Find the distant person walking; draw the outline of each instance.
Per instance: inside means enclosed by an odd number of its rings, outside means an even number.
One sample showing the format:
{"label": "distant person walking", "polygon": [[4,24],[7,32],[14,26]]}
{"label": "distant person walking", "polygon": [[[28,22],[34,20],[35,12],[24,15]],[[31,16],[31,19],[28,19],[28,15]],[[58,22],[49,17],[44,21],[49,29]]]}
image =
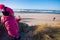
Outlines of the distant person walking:
{"label": "distant person walking", "polygon": [[0,10],[2,10],[3,17],[2,15],[1,20],[1,21],[5,26],[5,27],[7,30],[9,36],[13,38],[15,39],[13,40],[19,40],[19,32],[18,34],[19,30],[18,23],[21,19],[19,15],[18,18],[16,18],[14,17],[14,13],[12,9],[8,7],[7,8],[4,4],[0,4]]}
{"label": "distant person walking", "polygon": [[56,18],[54,16],[53,20],[54,22]]}

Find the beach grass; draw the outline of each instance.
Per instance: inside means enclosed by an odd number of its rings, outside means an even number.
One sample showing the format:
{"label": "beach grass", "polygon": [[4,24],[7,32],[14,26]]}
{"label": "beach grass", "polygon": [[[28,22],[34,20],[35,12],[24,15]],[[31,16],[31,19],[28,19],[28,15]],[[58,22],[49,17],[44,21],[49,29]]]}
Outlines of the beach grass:
{"label": "beach grass", "polygon": [[32,39],[35,40],[60,40],[60,23],[55,23],[51,24],[43,24],[35,26],[37,27],[33,33],[33,35],[34,35]]}

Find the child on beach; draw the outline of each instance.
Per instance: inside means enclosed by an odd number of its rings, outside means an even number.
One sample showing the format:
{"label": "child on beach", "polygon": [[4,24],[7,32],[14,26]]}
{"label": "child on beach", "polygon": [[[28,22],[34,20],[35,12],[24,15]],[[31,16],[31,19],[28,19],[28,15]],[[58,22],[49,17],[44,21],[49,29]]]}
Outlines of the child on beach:
{"label": "child on beach", "polygon": [[54,22],[56,18],[54,16],[53,20]]}
{"label": "child on beach", "polygon": [[14,17],[14,13],[12,9],[8,7],[4,6],[6,5],[0,4],[0,10],[2,10],[3,16],[1,18],[1,24],[2,22],[5,26],[5,27],[7,30],[9,36],[14,38],[14,40],[19,40],[20,37],[18,31],[19,33],[18,23],[21,19],[19,15],[17,19]]}

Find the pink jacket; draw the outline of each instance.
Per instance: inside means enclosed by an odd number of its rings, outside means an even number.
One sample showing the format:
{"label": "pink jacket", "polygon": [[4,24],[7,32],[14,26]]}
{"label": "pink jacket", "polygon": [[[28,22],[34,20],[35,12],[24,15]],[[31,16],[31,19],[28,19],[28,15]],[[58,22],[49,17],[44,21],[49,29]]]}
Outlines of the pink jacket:
{"label": "pink jacket", "polygon": [[12,9],[11,8],[7,8],[5,9],[11,13],[9,15],[11,16],[2,16],[1,18],[1,22],[4,23],[9,35],[13,37],[18,38],[19,34],[18,35],[19,28],[18,27],[18,23],[20,20],[20,18],[17,18],[17,20],[14,16],[14,13]]}

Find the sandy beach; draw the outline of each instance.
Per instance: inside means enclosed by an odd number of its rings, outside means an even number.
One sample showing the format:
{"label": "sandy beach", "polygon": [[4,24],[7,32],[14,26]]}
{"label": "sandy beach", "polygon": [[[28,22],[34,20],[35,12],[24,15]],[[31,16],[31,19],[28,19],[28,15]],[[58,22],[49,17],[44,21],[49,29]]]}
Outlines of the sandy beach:
{"label": "sandy beach", "polygon": [[[44,23],[55,23],[53,22],[57,23],[55,22],[60,22],[60,14],[32,14],[34,13],[28,14],[30,13],[26,14],[27,13],[23,14],[25,13],[21,14],[22,13],[18,14],[20,13],[15,13],[16,18],[19,14],[20,15],[22,20],[19,22],[27,23],[25,24],[32,25],[36,25]],[[53,21],[53,19],[55,16],[55,21]],[[2,15],[1,13],[0,15]]]}
{"label": "sandy beach", "polygon": [[[20,14],[16,13],[15,16],[16,16],[20,15],[22,19],[20,22],[26,23],[30,25],[36,25],[44,23],[53,23],[60,22],[60,14]],[[55,20],[53,22],[53,18],[55,17]]]}

